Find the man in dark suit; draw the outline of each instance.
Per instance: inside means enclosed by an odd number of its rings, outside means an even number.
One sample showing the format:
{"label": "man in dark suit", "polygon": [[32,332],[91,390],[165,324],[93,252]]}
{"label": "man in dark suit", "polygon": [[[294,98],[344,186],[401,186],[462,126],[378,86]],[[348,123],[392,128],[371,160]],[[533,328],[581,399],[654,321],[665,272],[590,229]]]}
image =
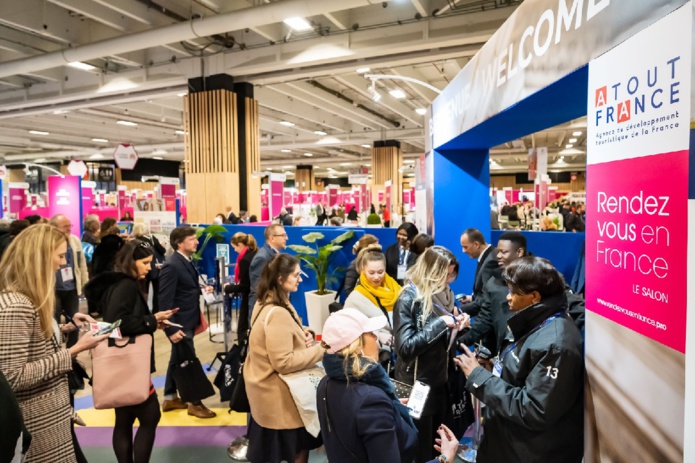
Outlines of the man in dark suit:
{"label": "man in dark suit", "polygon": [[491,276],[501,274],[501,270],[497,261],[497,250],[487,243],[482,233],[478,230],[474,228],[468,228],[461,236],[460,241],[463,252],[473,259],[477,259],[478,262],[475,274],[473,288],[473,295],[465,298],[462,310],[472,316],[476,316],[480,311],[484,286]]}
{"label": "man in dark suit", "polygon": [[187,226],[179,226],[172,231],[170,237],[170,244],[175,251],[167,260],[161,270],[159,277],[159,305],[161,311],[179,308],[169,321],[183,326],[181,328],[169,326],[165,331],[172,345],[172,350],[166,377],[162,408],[164,412],[176,409],[188,409],[188,414],[200,418],[212,418],[217,414],[210,410],[201,402],[189,404],[184,403],[177,395],[177,388],[172,375],[174,365],[180,362],[179,358],[182,345],[176,345],[184,342],[195,354],[195,348],[193,340],[195,328],[201,323],[200,298],[203,290],[209,293],[214,289],[203,282],[191,257],[197,251],[198,241],[195,228]]}
{"label": "man in dark suit", "polygon": [[274,224],[267,227],[264,232],[265,245],[258,250],[251,263],[249,274],[250,278],[249,311],[250,318],[257,300],[257,291],[263,269],[268,261],[276,254],[281,252],[285,249],[288,238],[285,230],[283,226],[278,224]]}

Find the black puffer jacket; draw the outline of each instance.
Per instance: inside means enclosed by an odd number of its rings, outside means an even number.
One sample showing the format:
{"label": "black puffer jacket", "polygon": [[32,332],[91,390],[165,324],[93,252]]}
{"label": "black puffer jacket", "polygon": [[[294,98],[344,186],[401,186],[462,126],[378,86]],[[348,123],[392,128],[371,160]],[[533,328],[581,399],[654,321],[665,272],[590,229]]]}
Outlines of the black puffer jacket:
{"label": "black puffer jacket", "polygon": [[567,298],[565,293],[546,299],[510,317],[508,323],[516,343],[508,342],[502,348],[503,364],[500,378],[479,366],[468,377],[466,388],[485,404],[484,436],[476,458],[479,463],[580,463],[583,457],[583,427],[584,365],[582,339],[574,321],[567,315]]}
{"label": "black puffer jacket", "polygon": [[448,379],[447,368],[449,358],[447,351],[449,336],[449,330],[445,322],[433,311],[426,320],[422,321],[422,303],[416,300],[416,290],[413,285],[409,285],[404,288],[396,302],[393,312],[394,322],[394,331],[397,359],[395,376],[397,380],[409,384],[414,384],[415,362],[417,358],[417,380],[434,388],[446,384]]}

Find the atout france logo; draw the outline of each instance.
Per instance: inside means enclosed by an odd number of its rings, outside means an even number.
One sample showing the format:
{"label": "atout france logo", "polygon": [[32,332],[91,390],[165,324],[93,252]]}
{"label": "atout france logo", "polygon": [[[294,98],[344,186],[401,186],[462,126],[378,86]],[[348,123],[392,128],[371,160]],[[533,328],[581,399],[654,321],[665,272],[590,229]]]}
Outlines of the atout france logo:
{"label": "atout france logo", "polygon": [[659,110],[669,110],[671,106],[681,101],[680,82],[679,76],[681,71],[680,56],[676,56],[657,65],[647,68],[643,72],[631,76],[625,80],[620,80],[594,89],[594,120],[596,127],[615,123],[622,124],[632,121],[634,117],[656,115],[653,119],[640,120],[639,124],[628,128],[651,127],[651,131],[659,131],[679,126],[677,122],[672,122],[679,117],[677,109],[671,113],[664,113]]}

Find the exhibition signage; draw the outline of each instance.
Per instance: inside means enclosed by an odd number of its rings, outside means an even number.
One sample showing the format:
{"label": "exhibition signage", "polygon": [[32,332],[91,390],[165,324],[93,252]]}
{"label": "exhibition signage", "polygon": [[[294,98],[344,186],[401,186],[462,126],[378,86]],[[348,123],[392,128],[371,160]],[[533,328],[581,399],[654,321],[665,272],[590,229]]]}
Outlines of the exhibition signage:
{"label": "exhibition signage", "polygon": [[586,308],[684,354],[685,350],[687,295],[687,261],[684,250],[688,235],[689,126],[690,104],[691,40],[672,40],[672,37],[690,37],[691,9],[684,7],[649,27],[589,64],[587,151],[587,189],[586,276]]}
{"label": "exhibition signage", "polygon": [[50,217],[61,214],[67,217],[70,221],[72,225],[72,232],[74,235],[81,236],[82,228],[82,196],[81,177],[77,176],[59,176],[49,176],[47,180],[48,200],[48,212]]}
{"label": "exhibition signage", "polygon": [[286,176],[283,174],[270,173],[269,178],[269,209],[270,219],[276,218],[278,216],[283,205],[284,184],[286,180]]}
{"label": "exhibition signage", "polygon": [[216,246],[216,258],[220,258],[224,257],[226,264],[230,263],[230,249],[228,244],[222,243],[217,243]]}
{"label": "exhibition signage", "polygon": [[26,206],[27,202],[26,195],[26,191],[30,186],[26,183],[10,183],[8,188],[9,200],[9,213],[14,215],[18,218],[21,210]]}
{"label": "exhibition signage", "polygon": [[114,159],[119,168],[126,170],[133,170],[138,160],[138,156],[136,151],[133,145],[127,144],[119,144],[114,153]]}
{"label": "exhibition signage", "polygon": [[534,181],[538,178],[543,178],[547,173],[547,164],[548,152],[547,147],[529,148],[529,173],[528,180]]}
{"label": "exhibition signage", "polygon": [[68,165],[67,170],[71,175],[76,176],[83,178],[88,171],[87,167],[84,161],[78,160],[71,160]]}
{"label": "exhibition signage", "polygon": [[82,192],[82,205],[83,211],[88,212],[94,207],[94,199],[93,188],[85,185],[88,182],[83,182],[81,190]]}
{"label": "exhibition signage", "polygon": [[[523,10],[518,8],[433,102],[431,126],[437,128],[433,131],[433,148],[438,148],[463,133],[581,67],[594,58],[604,53],[653,22],[653,18],[658,17],[687,2],[683,0],[653,0],[647,1],[621,0],[539,0],[525,3]],[[584,37],[592,37],[591,46],[576,46]]]}

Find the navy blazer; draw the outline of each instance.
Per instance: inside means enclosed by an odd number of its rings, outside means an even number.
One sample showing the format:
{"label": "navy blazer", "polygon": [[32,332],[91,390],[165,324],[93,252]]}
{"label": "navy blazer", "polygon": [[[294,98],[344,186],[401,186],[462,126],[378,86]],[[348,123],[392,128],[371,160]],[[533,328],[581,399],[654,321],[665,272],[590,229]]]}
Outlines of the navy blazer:
{"label": "navy blazer", "polygon": [[[377,387],[359,382],[346,383],[326,376],[321,381],[317,390],[317,408],[321,429],[321,433],[330,463],[355,463],[355,456],[360,462],[391,463],[412,461],[417,447],[417,430],[403,419],[386,393]],[[330,428],[328,422],[327,407],[330,414]]]}
{"label": "navy blazer", "polygon": [[[174,323],[182,325],[184,332],[193,332],[200,322],[200,295],[202,294],[199,275],[193,264],[178,252],[174,252],[165,262],[160,272],[159,279],[160,283],[159,290],[159,306],[161,311],[179,308],[178,312],[173,315],[169,320]],[[168,336],[175,334],[180,329],[176,327],[168,327],[165,331]]]}
{"label": "navy blazer", "polygon": [[461,309],[464,313],[467,313],[472,316],[477,316],[482,308],[483,302],[483,295],[485,284],[489,281],[491,277],[501,278],[502,270],[497,260],[497,247],[491,246],[484,251],[480,262],[478,262],[474,279],[473,292],[473,301],[462,306]]}

